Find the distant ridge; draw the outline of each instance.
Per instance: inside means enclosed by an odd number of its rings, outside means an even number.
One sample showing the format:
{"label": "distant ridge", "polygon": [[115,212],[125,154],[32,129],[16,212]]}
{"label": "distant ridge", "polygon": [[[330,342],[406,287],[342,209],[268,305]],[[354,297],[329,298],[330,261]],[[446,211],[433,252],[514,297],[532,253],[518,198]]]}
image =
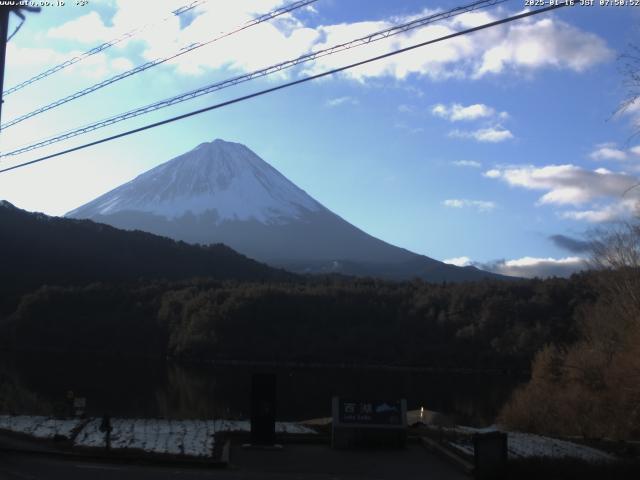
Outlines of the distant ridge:
{"label": "distant ridge", "polygon": [[183,279],[197,277],[259,281],[264,280],[293,280],[295,276],[282,270],[275,269],[241,255],[224,245],[196,246],[140,231],[125,231],[89,221],[52,217],[39,213],[31,213],[17,208],[7,201],[0,201],[0,244],[2,251],[2,266],[0,270],[0,278],[4,294],[21,292],[47,284],[59,285],[84,283],[100,281],[120,281],[155,278],[162,279]]}

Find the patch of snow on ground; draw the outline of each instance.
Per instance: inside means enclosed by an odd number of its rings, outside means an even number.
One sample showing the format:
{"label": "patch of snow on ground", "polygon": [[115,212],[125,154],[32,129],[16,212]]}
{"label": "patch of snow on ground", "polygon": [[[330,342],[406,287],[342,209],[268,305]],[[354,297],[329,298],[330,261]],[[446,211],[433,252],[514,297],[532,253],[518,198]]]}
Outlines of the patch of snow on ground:
{"label": "patch of snow on ground", "polygon": [[83,427],[74,440],[74,445],[77,445],[87,447],[105,447],[104,433],[99,430],[101,419],[92,419]]}
{"label": "patch of snow on ground", "polygon": [[316,434],[317,432],[310,428],[300,424],[291,422],[276,422],[276,433],[303,434]]}
{"label": "patch of snow on ground", "polygon": [[[112,419],[111,423],[112,429],[110,439],[112,449],[135,449],[155,453],[204,457],[211,456],[214,444],[215,421],[189,420],[137,419]],[[102,419],[94,419],[88,423],[78,435],[74,444],[85,447],[105,447],[105,433],[98,430]]]}
{"label": "patch of snow on ground", "polygon": [[[220,432],[224,431],[229,432],[250,432],[251,429],[250,422],[246,420],[216,420],[216,431]],[[292,422],[276,422],[276,433],[303,434],[315,434],[318,433],[314,430],[301,424]]]}
{"label": "patch of snow on ground", "polygon": [[18,416],[0,415],[0,429],[18,433],[27,434],[40,439],[51,439],[58,435],[66,438],[70,438],[74,429],[80,425],[81,419],[59,419],[43,416]]}
{"label": "patch of snow on ground", "polygon": [[595,462],[612,461],[614,457],[597,449],[571,442],[537,435],[515,432],[508,433],[508,443],[509,455],[513,457],[542,457],[561,458],[565,457],[585,460]]}
{"label": "patch of snow on ground", "polygon": [[[570,458],[582,460],[590,462],[605,462],[615,460],[615,457],[607,453],[597,449],[576,443],[544,436],[517,432],[507,432],[508,436],[508,452],[509,458],[524,458],[535,457],[558,458]],[[469,442],[461,443],[450,442],[450,445],[464,453],[473,456],[474,452],[473,444]]]}
{"label": "patch of snow on ground", "polygon": [[[110,420],[112,429],[110,439],[111,449],[135,449],[153,453],[207,457],[212,455],[214,444],[214,433],[219,432],[249,432],[251,428],[249,420],[176,420],[154,419],[129,419],[115,418]],[[51,439],[57,434],[70,439],[73,432],[81,426],[83,419],[58,419],[42,416],[16,416],[0,415],[0,429],[31,435],[37,438]],[[82,447],[106,448],[106,434],[100,430],[102,418],[92,418],[87,421],[74,438],[74,445]],[[276,433],[311,434],[316,433],[314,429],[292,422],[276,422]]]}

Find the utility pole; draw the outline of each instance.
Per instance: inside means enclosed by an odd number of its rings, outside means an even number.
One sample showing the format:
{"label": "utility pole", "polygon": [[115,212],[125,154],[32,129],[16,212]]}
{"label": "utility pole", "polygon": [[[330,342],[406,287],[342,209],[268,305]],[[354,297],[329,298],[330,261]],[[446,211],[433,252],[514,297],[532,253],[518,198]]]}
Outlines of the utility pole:
{"label": "utility pole", "polygon": [[24,23],[25,17],[23,11],[35,13],[40,12],[40,7],[16,6],[0,6],[0,120],[1,120],[4,85],[4,78],[6,54],[6,47],[8,39],[8,35],[9,17],[11,12],[15,13]]}
{"label": "utility pole", "polygon": [[0,119],[1,121],[2,105],[3,99],[4,77],[6,50],[8,32],[9,16],[11,9],[7,6],[0,6]]}

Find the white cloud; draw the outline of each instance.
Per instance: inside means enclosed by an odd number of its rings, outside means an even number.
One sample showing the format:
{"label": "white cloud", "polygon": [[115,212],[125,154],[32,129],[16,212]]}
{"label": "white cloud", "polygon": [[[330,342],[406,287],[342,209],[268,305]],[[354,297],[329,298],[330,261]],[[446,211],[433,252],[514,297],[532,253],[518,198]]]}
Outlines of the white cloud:
{"label": "white cloud", "polygon": [[[51,48],[29,48],[17,46],[17,43],[12,41],[7,44],[6,53],[7,63],[11,68],[7,68],[7,78],[5,78],[5,85],[12,86],[15,81],[10,77],[15,77],[21,80],[40,72],[47,67],[61,62],[67,59],[65,55]],[[80,54],[73,51],[71,55]]]}
{"label": "white cloud", "polygon": [[[538,21],[526,19],[518,23],[480,31],[471,36],[462,36],[434,44],[345,72],[346,76],[363,82],[370,78],[384,76],[403,79],[413,74],[429,77],[438,80],[453,78],[479,78],[488,74],[498,74],[506,71],[527,72],[542,68],[567,69],[580,72],[599,63],[612,59],[614,54],[600,37],[577,28],[557,19],[545,19]],[[321,58],[312,70],[320,71],[433,39],[499,19],[496,14],[485,12],[472,12],[382,41],[371,44],[363,49],[353,49],[341,55]],[[316,44],[315,48],[322,48],[392,26],[390,21],[362,22],[320,27],[322,43]]]}
{"label": "white cloud", "polygon": [[567,277],[576,272],[587,268],[587,262],[585,258],[577,256],[571,256],[563,258],[541,257],[535,257],[527,256],[515,259],[507,260],[503,259],[486,262],[479,262],[471,260],[469,257],[463,256],[443,260],[442,262],[462,267],[471,266],[487,271],[508,276],[527,278],[533,278],[538,277],[542,278],[555,276],[560,277]]}
{"label": "white cloud", "polygon": [[458,160],[460,161],[455,161],[451,162],[453,166],[464,167],[481,168],[482,166],[483,165],[479,162],[471,160]]}
{"label": "white cloud", "polygon": [[[7,46],[7,64],[11,66],[7,71],[6,85],[12,86],[17,83],[40,73],[45,69],[81,54],[80,50],[76,50],[63,54],[51,48],[41,48],[21,47],[10,41]],[[101,51],[63,70],[59,74],[94,79],[101,78],[109,74],[114,74],[132,68],[133,64],[128,58],[121,56],[111,57]]]}
{"label": "white cloud", "polygon": [[627,156],[626,152],[615,148],[607,147],[600,147],[593,151],[590,155],[591,158],[595,160],[626,160]]}
{"label": "white cloud", "polygon": [[84,43],[92,43],[105,42],[115,37],[116,33],[114,29],[106,27],[98,13],[94,11],[72,20],[61,25],[50,29],[47,34],[50,38],[72,40]]}
{"label": "white cloud", "polygon": [[493,143],[500,142],[513,138],[513,134],[509,130],[501,128],[485,128],[487,129],[482,129],[472,132],[472,136],[477,140],[481,142],[489,142]]}
{"label": "white cloud", "polygon": [[461,256],[443,260],[443,263],[449,264],[461,267],[467,266],[471,264],[471,260],[470,258],[465,256]]}
{"label": "white cloud", "polygon": [[482,53],[482,61],[475,73],[476,78],[491,73],[500,73],[509,68],[519,68],[532,69],[546,67],[569,69],[580,72],[594,65],[613,58],[613,53],[602,39],[594,34],[583,31],[564,22],[553,18],[546,18],[539,20],[533,20],[512,25],[508,29],[506,33],[497,37],[495,44]]}
{"label": "white cloud", "polygon": [[604,197],[619,197],[629,188],[638,183],[638,179],[630,175],[600,170],[599,172],[588,170],[581,167],[569,164],[563,165],[551,165],[543,167],[525,166],[489,170],[484,175],[489,178],[500,179],[510,185],[533,190],[544,190],[548,191],[539,200],[540,204],[579,205]]}
{"label": "white cloud", "polygon": [[467,121],[490,117],[495,114],[495,110],[492,108],[484,104],[474,104],[466,106],[456,103],[449,106],[442,104],[437,104],[433,106],[431,112],[433,115],[441,117],[453,122],[458,121]]}
{"label": "white cloud", "polygon": [[638,200],[631,198],[624,198],[624,199],[602,206],[585,210],[576,210],[563,212],[559,213],[561,218],[582,221],[586,221],[592,223],[597,223],[614,221],[630,214],[636,213],[638,208]]}
{"label": "white cloud", "polygon": [[545,258],[531,257],[526,256],[518,259],[498,261],[488,265],[490,271],[504,275],[529,278],[539,277],[543,278],[553,276],[566,277],[576,272],[587,268],[587,264],[585,259],[577,256],[573,256],[557,259],[550,257]]}
{"label": "white cloud", "polygon": [[538,199],[538,204],[548,204],[564,206],[572,205],[583,209],[558,212],[560,218],[592,222],[601,222],[615,220],[635,212],[640,200],[640,189],[631,188],[640,183],[640,179],[625,173],[618,173],[602,168],[590,170],[574,165],[551,165],[543,167],[523,166],[491,169],[484,173],[486,178],[499,179],[512,186],[533,190],[547,191]]}
{"label": "white cloud", "polygon": [[328,107],[337,107],[346,104],[356,105],[360,102],[358,100],[352,97],[348,96],[343,96],[341,97],[333,98],[326,101],[325,105]]}
{"label": "white cloud", "polygon": [[640,145],[632,147],[626,150],[618,148],[616,144],[612,142],[608,142],[606,143],[598,144],[593,151],[589,155],[591,159],[599,161],[605,161],[609,160],[614,161],[625,161],[637,156],[640,156]]}
{"label": "white cloud", "polygon": [[[499,113],[493,108],[485,104],[472,104],[467,106],[457,103],[447,105],[440,103],[435,105],[431,109],[431,113],[435,116],[443,118],[451,122],[466,121],[470,121],[482,119],[509,119],[509,114],[503,111]],[[499,125],[495,125],[470,131],[456,129],[448,133],[451,138],[460,138],[473,139],[479,142],[492,143],[499,143],[513,138],[514,137],[511,131]]]}
{"label": "white cloud", "polygon": [[128,58],[122,57],[118,57],[111,60],[110,63],[112,68],[117,71],[126,71],[131,69],[135,66]]}
{"label": "white cloud", "polygon": [[448,135],[453,138],[467,138],[474,139],[479,142],[492,143],[499,143],[514,138],[514,137],[510,130],[500,127],[491,127],[472,131],[453,130]]}
{"label": "white cloud", "polygon": [[[388,77],[404,79],[413,74],[439,79],[455,78],[474,78],[508,69],[519,71],[550,67],[580,71],[610,58],[612,53],[601,38],[556,19],[545,19],[540,21],[524,20],[518,25],[509,25],[478,32],[472,36],[462,36],[365,65],[345,72],[344,76],[363,82],[373,77]],[[330,47],[434,12],[424,10],[416,14],[398,18],[323,25],[313,28],[306,27],[293,12],[245,30],[238,34],[173,60],[170,64],[182,75],[199,75],[224,67],[239,71],[251,71],[316,50]],[[178,18],[172,16],[137,34],[134,38],[143,48],[143,57],[148,60],[172,54],[190,43],[210,38],[217,33],[227,31],[283,4],[282,0],[257,0],[250,2],[209,2],[198,7],[193,21],[182,29]],[[109,22],[92,12],[48,30],[49,37],[83,43],[104,41],[140,25],[140,19],[144,18],[150,23],[167,16],[168,12],[183,4],[185,0],[164,0],[150,10],[145,2],[130,0],[116,0],[116,12]],[[422,42],[498,19],[497,14],[485,12],[469,12],[447,20],[334,55],[323,57],[306,65],[306,72],[318,72]],[[135,40],[127,40],[117,47],[122,48]],[[257,44],[269,48],[255,48]],[[468,112],[471,116],[483,114]]]}
{"label": "white cloud", "polygon": [[[282,0],[258,0],[250,2],[208,2],[196,8],[195,17],[188,26],[182,28],[178,17],[169,14],[170,11],[184,4],[184,0],[163,0],[151,10],[145,2],[129,0],[117,0],[111,27],[107,25],[97,12],[93,12],[51,29],[47,33],[49,37],[79,42],[96,42],[114,38],[130,30],[141,26],[140,19],[144,18],[150,28],[144,28],[131,39],[119,43],[117,48],[122,48],[135,41],[144,47],[143,58],[150,60],[171,55],[190,44],[211,39],[251,20],[257,15],[271,11],[282,4]],[[310,50],[318,35],[314,29],[306,28],[291,12],[271,21],[258,24],[239,33],[179,57],[169,62],[182,75],[197,75],[224,67],[242,71],[252,71],[286,59],[297,57]],[[255,48],[255,45],[263,45],[269,48]]]}
{"label": "white cloud", "polygon": [[491,201],[472,200],[464,199],[448,199],[442,202],[442,204],[447,207],[454,208],[467,208],[469,207],[477,209],[477,211],[482,212],[489,212],[493,210],[497,207],[496,203]]}
{"label": "white cloud", "polygon": [[413,107],[409,105],[404,104],[400,104],[397,108],[398,112],[403,113],[410,113],[414,111]]}

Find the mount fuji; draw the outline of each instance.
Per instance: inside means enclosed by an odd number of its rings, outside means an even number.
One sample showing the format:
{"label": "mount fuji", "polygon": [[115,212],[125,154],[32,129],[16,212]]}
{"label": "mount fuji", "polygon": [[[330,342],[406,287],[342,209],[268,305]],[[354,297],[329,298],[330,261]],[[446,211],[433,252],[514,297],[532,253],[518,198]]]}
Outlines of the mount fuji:
{"label": "mount fuji", "polygon": [[470,267],[458,267],[446,264],[392,245],[371,236],[336,215],[295,185],[244,145],[218,139],[201,145],[188,152],[158,166],[67,214],[67,217],[88,219],[126,230],[141,230],[194,244],[223,243],[254,259],[295,272],[364,275],[393,279],[421,278],[432,281],[462,281],[499,276]]}

